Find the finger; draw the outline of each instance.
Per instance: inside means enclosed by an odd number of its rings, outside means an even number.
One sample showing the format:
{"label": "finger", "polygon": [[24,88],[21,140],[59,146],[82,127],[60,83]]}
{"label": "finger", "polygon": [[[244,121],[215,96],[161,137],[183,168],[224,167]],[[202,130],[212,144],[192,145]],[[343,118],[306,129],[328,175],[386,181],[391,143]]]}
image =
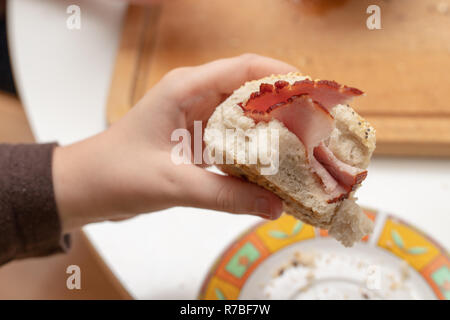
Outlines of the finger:
{"label": "finger", "polygon": [[170,96],[175,105],[182,106],[183,109],[187,111],[188,124],[194,120],[205,120],[209,118],[216,106],[224,100],[224,98],[248,81],[262,78],[274,74],[285,74],[290,72],[299,71],[295,67],[279,60],[253,54],[245,54],[240,56],[231,58],[217,60],[200,66],[176,69],[167,75],[163,85],[167,80],[172,85],[167,87],[172,88]]}
{"label": "finger", "polygon": [[297,68],[282,61],[254,54],[245,54],[236,57],[216,60],[199,66],[174,69],[166,75],[165,80],[172,83],[171,85],[177,84],[178,90],[177,96],[183,101],[188,97],[202,95],[202,93],[213,94],[222,96],[231,94],[234,90],[238,88],[247,81],[259,79],[274,74],[283,74],[298,71]]}
{"label": "finger", "polygon": [[[276,219],[282,214],[282,204],[281,199],[274,194],[252,183],[246,182],[240,179],[228,176],[222,176],[193,166],[183,173],[185,181],[187,182],[183,199],[182,205],[209,209],[229,212],[239,214],[250,214],[259,216],[268,219]],[[202,182],[193,186],[191,181],[200,181]]]}
{"label": "finger", "polygon": [[221,94],[229,94],[246,82],[252,80],[259,79],[274,74],[283,74],[298,71],[297,68],[282,61],[254,54],[245,54],[240,56],[226,59],[222,59],[211,62],[198,67],[198,85],[202,83],[206,86],[212,87]]}

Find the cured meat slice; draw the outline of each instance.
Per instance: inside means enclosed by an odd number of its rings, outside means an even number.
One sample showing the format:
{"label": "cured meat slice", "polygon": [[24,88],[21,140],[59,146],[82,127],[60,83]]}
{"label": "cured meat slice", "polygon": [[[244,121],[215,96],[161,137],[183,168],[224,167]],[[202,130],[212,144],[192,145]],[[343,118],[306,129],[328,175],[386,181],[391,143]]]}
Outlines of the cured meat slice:
{"label": "cured meat slice", "polygon": [[334,129],[334,120],[329,111],[336,105],[345,103],[355,96],[363,94],[361,90],[340,85],[336,82],[323,80],[317,81],[306,80],[298,81],[293,84],[281,80],[271,84],[261,84],[258,92],[253,92],[247,102],[239,104],[246,115],[258,122],[263,121],[267,122],[276,119],[284,124],[288,130],[295,134],[303,144],[307,152],[312,171],[318,175],[326,192],[330,194],[330,202],[335,202],[347,197],[352,190],[363,181],[367,174],[367,171],[349,165],[338,159],[324,143]]}
{"label": "cured meat slice", "polygon": [[312,100],[319,103],[329,111],[333,107],[338,104],[344,104],[350,101],[352,98],[364,94],[358,89],[341,85],[334,81],[322,80],[313,81],[308,79],[296,82],[291,85],[286,81],[280,80],[273,84],[261,84],[259,92],[252,93],[246,104],[242,106],[245,110],[255,110],[267,112],[267,108],[282,103],[286,103],[290,98],[304,94],[308,94]]}

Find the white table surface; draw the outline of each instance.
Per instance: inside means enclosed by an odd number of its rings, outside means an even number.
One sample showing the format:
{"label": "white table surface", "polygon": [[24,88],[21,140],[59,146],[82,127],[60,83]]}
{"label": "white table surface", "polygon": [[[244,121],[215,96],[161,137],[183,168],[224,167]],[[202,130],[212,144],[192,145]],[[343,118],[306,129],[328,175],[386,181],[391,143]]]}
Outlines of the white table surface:
{"label": "white table surface", "polygon": [[[95,134],[105,129],[105,106],[125,7],[122,1],[106,0],[8,0],[8,35],[16,84],[36,138],[38,142],[57,141],[62,144],[67,144]],[[133,297],[141,299],[168,298],[196,298],[206,271],[231,240],[259,219],[248,216],[234,216],[216,212],[187,208],[174,208],[169,210],[142,216],[121,223],[102,223],[85,227],[84,231],[105,262]],[[394,158],[375,158],[370,166],[369,175],[359,192],[360,204],[394,213],[428,233],[446,247],[450,248],[450,160]],[[72,3],[81,6],[82,28],[76,31],[66,29],[66,7]]]}

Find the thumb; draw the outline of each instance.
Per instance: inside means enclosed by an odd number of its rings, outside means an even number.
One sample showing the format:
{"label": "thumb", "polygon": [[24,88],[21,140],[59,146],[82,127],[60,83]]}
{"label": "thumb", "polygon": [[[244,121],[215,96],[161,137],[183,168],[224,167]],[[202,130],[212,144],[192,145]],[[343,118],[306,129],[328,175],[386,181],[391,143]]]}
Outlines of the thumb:
{"label": "thumb", "polygon": [[[186,178],[190,181],[186,186],[186,197],[184,200],[185,205],[240,214],[253,214],[268,219],[277,219],[282,213],[282,200],[274,194],[253,183],[246,182],[240,179],[229,176],[224,176],[213,173],[197,167],[191,167],[188,171]],[[191,181],[199,181],[200,183],[193,185]]]}

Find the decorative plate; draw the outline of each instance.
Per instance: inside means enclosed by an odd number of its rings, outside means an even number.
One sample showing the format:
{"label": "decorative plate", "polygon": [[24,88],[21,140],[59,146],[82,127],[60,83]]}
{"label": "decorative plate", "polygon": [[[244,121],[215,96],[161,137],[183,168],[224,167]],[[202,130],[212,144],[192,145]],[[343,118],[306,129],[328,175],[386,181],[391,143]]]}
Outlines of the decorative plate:
{"label": "decorative plate", "polygon": [[328,236],[327,231],[305,224],[289,215],[284,215],[276,221],[265,221],[251,228],[228,247],[212,267],[203,284],[198,299],[367,299],[437,299],[450,300],[450,261],[448,252],[435,241],[421,231],[393,216],[365,208],[365,212],[375,223],[374,233],[352,248],[345,248],[336,241]]}

